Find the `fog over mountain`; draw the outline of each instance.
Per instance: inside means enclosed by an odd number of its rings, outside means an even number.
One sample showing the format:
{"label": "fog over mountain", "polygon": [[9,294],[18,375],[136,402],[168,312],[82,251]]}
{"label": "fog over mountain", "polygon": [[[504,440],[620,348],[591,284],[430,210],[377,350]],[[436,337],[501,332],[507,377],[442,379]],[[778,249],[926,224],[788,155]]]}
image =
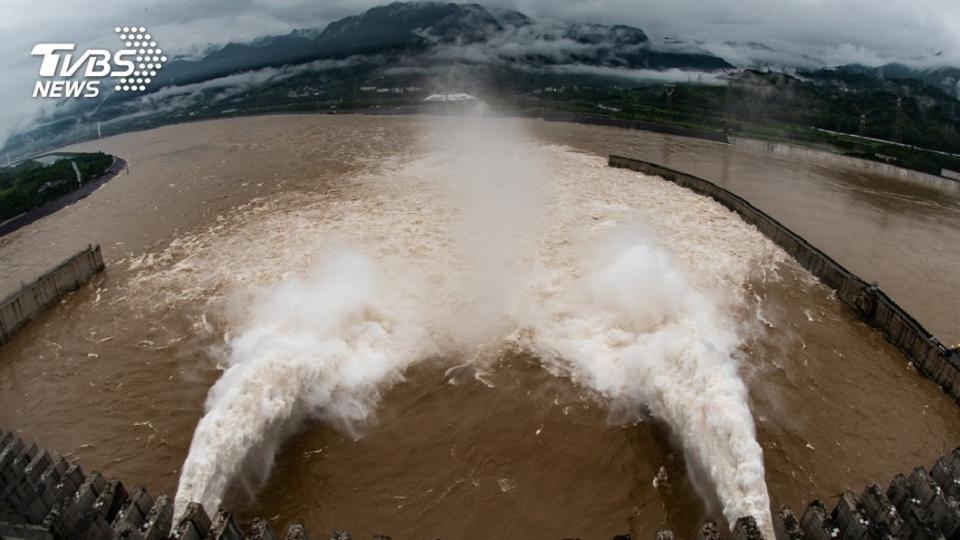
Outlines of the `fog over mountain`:
{"label": "fog over mountain", "polygon": [[161,78],[187,84],[258,68],[380,52],[384,49],[413,48],[425,53],[424,62],[498,62],[603,72],[611,70],[717,70],[732,66],[764,66],[808,69],[845,65],[862,66],[864,71],[892,63],[903,67],[871,72],[879,76],[913,73],[928,77],[933,84],[956,83],[955,72],[939,68],[960,66],[960,4],[950,0],[919,0],[911,3],[862,0],[788,0],[772,3],[756,0],[739,0],[721,3],[684,0],[668,3],[627,0],[491,0],[482,6],[463,4],[455,9],[441,3],[425,11],[421,5],[408,21],[403,17],[408,8],[362,14],[379,3],[372,0],[337,0],[331,1],[283,0],[275,3],[256,0],[197,2],[184,0],[135,2],[111,0],[92,6],[59,0],[46,2],[43,18],[24,0],[11,0],[0,23],[4,38],[0,45],[0,64],[6,76],[0,79],[0,99],[11,105],[0,112],[0,142],[12,132],[48,118],[52,103],[30,98],[40,60],[28,54],[34,43],[74,41],[80,47],[113,46],[113,26],[128,24],[147,25],[167,52],[180,58],[166,67]]}

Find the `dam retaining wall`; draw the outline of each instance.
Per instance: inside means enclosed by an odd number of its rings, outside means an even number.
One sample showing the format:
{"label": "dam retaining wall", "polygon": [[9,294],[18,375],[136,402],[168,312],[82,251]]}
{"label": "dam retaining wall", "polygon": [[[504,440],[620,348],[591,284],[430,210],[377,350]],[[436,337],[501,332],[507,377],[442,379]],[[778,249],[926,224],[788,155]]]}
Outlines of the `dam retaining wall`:
{"label": "dam retaining wall", "polygon": [[847,168],[851,168],[891,177],[896,179],[950,192],[960,194],[960,180],[913,170],[890,164],[782,142],[769,141],[740,137],[729,137],[730,143],[734,145],[748,150],[776,154],[791,157],[811,158],[821,162]]}
{"label": "dam retaining wall", "polygon": [[[16,434],[0,430],[0,539],[62,540],[82,538],[86,540],[202,540],[240,540],[307,539],[309,532],[300,524],[289,525],[285,532],[274,532],[268,520],[256,519],[242,526],[230,512],[222,510],[210,514],[199,504],[190,502],[181,518],[173,520],[173,500],[166,495],[153,496],[140,486],[129,492],[120,480],[106,478],[99,472],[84,473],[81,467],[50,451],[24,441]],[[859,494],[848,489],[840,494],[831,510],[820,500],[812,501],[799,518],[786,506],[773,514],[773,528],[779,540],[817,540],[878,538],[931,539],[957,538],[960,529],[960,448],[948,455],[940,456],[929,471],[919,466],[907,476],[900,474],[894,477],[885,491],[877,484],[870,484]],[[762,540],[763,536],[752,517],[738,519],[731,531],[723,530],[712,520],[702,525],[697,534],[697,540]],[[334,529],[314,532],[313,539],[351,540],[349,532]],[[673,531],[661,530],[654,535],[655,540],[676,540]],[[613,540],[632,540],[629,534],[613,536]],[[387,535],[374,535],[373,540],[391,540]]]}
{"label": "dam retaining wall", "polygon": [[836,292],[839,299],[864,321],[880,331],[887,340],[901,350],[921,373],[935,382],[955,400],[960,400],[960,348],[950,349],[941,343],[914,318],[874,284],[868,283],[844,267],[772,217],[757,208],[742,198],[704,179],[648,162],[619,156],[609,156],[609,165],[659,177],[711,198],[738,214],[793,257],[798,263]]}
{"label": "dam retaining wall", "polygon": [[29,284],[24,285],[19,291],[13,293],[0,302],[0,345],[10,340],[14,333],[54,304],[67,293],[76,289],[92,276],[105,268],[99,244],[98,246],[90,246],[70,257]]}

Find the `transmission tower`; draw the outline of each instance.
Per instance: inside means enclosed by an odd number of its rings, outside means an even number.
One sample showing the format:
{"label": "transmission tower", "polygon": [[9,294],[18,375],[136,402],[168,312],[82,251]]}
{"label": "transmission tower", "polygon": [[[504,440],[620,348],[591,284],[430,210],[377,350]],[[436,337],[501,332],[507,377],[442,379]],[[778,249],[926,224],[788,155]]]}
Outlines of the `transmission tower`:
{"label": "transmission tower", "polygon": [[854,105],[859,114],[859,128],[858,133],[861,137],[866,135],[867,119],[868,112],[863,110],[858,106]]}
{"label": "transmission tower", "polygon": [[861,109],[859,105],[854,105],[854,108],[857,109],[857,112],[860,116],[860,124],[857,133],[861,136],[867,136],[867,118],[877,110],[867,110]]}
{"label": "transmission tower", "polygon": [[666,105],[668,109],[672,111],[672,95],[676,89],[676,85],[666,84],[662,86],[664,86],[664,90],[666,98]]}
{"label": "transmission tower", "polygon": [[897,96],[896,101],[896,113],[894,137],[894,142],[902,143],[903,135],[903,96]]}

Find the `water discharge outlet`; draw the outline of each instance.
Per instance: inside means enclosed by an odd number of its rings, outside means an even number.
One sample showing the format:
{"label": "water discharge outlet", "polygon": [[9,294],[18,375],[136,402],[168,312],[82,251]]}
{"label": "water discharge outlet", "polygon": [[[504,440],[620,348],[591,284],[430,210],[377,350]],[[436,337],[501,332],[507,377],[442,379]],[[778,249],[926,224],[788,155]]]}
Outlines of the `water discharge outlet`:
{"label": "water discharge outlet", "polygon": [[[763,531],[772,526],[763,459],[739,366],[739,348],[754,325],[735,320],[734,311],[750,308],[740,288],[750,272],[729,267],[713,277],[723,285],[692,280],[659,231],[640,229],[642,218],[627,207],[605,213],[610,220],[598,227],[583,219],[593,211],[586,187],[573,176],[556,179],[550,165],[560,150],[539,144],[516,122],[495,125],[480,117],[465,119],[452,137],[441,118],[424,132],[416,157],[389,176],[359,182],[401,197],[417,197],[417,207],[390,204],[401,213],[395,216],[382,207],[355,224],[367,233],[355,238],[322,225],[307,255],[290,250],[282,257],[301,256],[294,272],[262,290],[251,290],[227,312],[232,320],[222,376],[211,390],[180,477],[174,514],[181,517],[191,501],[216,509],[232,485],[254,494],[269,473],[277,448],[308,419],[318,420],[359,438],[375,413],[381,393],[402,379],[408,365],[438,355],[461,360],[482,370],[506,348],[525,350],[539,357],[549,372],[569,378],[603,407],[629,406],[632,422],[651,417],[668,425],[707,496],[717,498],[731,527],[739,517],[753,516]],[[774,252],[763,242],[741,263],[746,268],[765,265]],[[414,208],[432,222],[416,227],[402,225]],[[375,227],[386,225],[390,232],[380,237]]]}

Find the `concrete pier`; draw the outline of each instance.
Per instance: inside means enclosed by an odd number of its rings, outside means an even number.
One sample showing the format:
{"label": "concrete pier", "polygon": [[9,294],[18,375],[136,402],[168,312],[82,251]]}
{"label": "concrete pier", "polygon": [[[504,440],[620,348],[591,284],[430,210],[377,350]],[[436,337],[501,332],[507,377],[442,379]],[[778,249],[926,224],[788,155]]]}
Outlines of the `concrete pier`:
{"label": "concrete pier", "polygon": [[[338,530],[314,531],[313,536],[300,524],[290,525],[286,531],[274,531],[268,521],[259,518],[243,525],[229,512],[222,509],[210,514],[198,503],[190,503],[182,518],[173,523],[173,502],[167,495],[151,496],[144,488],[127,489],[120,480],[104,478],[98,471],[85,474],[78,464],[69,464],[56,453],[22,440],[14,433],[0,430],[0,539],[63,540],[82,538],[88,540],[201,540],[205,539],[242,540],[316,539],[347,540],[352,538],[349,532]],[[960,452],[960,448],[938,458],[928,473],[924,467],[916,467],[908,476],[897,474],[884,491],[877,483],[869,485],[858,495],[852,490],[843,491],[831,509],[821,500],[811,501],[799,520],[787,506],[773,513],[773,528],[778,540],[891,539],[934,540],[960,538]],[[696,540],[762,540],[763,536],[752,516],[737,519],[731,531],[725,531],[713,522],[706,522],[698,531]],[[672,540],[678,538],[672,530],[658,530],[652,540]],[[615,535],[614,540],[631,540],[630,534]],[[373,540],[390,540],[389,536],[377,534]]]}
{"label": "concrete pier", "polygon": [[738,214],[793,257],[797,262],[837,293],[838,298],[866,323],[879,330],[886,339],[904,353],[920,373],[936,382],[955,400],[960,400],[960,350],[946,347],[914,318],[874,284],[870,284],[841,265],[775,219],[740,197],[704,179],[652,163],[619,156],[609,156],[609,166],[634,170],[647,175],[658,176],[711,198]]}
{"label": "concrete pier", "polygon": [[91,277],[105,268],[99,244],[98,246],[90,246],[70,257],[29,284],[0,301],[0,345],[10,340],[14,333],[54,304],[67,293],[78,288]]}

